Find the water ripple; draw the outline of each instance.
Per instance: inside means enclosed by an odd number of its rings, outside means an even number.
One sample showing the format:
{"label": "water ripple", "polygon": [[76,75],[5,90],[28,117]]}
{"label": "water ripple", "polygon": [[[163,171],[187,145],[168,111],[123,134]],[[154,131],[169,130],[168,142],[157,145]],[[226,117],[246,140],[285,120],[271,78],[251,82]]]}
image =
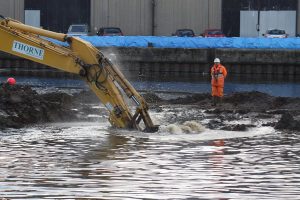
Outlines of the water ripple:
{"label": "water ripple", "polygon": [[108,129],[108,123],[71,123],[40,126],[16,131],[1,133],[0,154],[0,198],[17,199],[173,199],[299,199],[300,175],[300,164],[299,159],[300,139],[299,135],[290,135],[278,134],[271,129],[263,127],[244,132],[232,132],[205,130],[201,133],[187,134],[172,134],[168,133],[148,134],[133,132],[115,132]]}

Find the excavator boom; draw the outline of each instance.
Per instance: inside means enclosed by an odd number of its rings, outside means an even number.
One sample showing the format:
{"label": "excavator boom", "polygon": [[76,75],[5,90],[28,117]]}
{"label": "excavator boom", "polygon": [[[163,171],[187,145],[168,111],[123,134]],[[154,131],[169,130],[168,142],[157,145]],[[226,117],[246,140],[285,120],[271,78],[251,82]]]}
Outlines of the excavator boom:
{"label": "excavator boom", "polygon": [[[108,110],[109,114],[109,120],[113,127],[141,130],[148,132],[154,132],[158,130],[158,126],[154,125],[148,112],[148,105],[144,99],[133,87],[126,79],[119,69],[94,46],[78,37],[68,37],[68,35],[54,32],[26,25],[12,19],[0,16],[0,50],[13,55],[27,59],[58,69],[71,73],[80,75],[83,80],[85,80],[91,89]],[[68,48],[49,41],[47,38],[53,39],[68,43]],[[128,105],[126,99],[130,99],[134,105],[133,114],[132,111],[132,105]]]}

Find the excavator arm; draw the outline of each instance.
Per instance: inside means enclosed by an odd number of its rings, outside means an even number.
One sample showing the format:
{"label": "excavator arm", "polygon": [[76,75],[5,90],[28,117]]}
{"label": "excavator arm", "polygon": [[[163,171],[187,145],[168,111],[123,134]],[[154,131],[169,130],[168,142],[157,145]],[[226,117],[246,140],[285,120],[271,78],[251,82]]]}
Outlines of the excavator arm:
{"label": "excavator arm", "polygon": [[[89,43],[77,37],[69,37],[65,34],[58,33],[26,25],[18,21],[0,16],[0,50],[13,55],[27,59],[64,71],[80,75],[83,80],[85,80],[91,89],[108,110],[109,114],[109,120],[113,127],[141,130],[148,132],[154,132],[158,130],[158,126],[154,125],[148,112],[148,105],[144,99],[132,86],[126,79],[119,69],[113,65],[111,61],[107,58],[96,48]],[[56,44],[45,38],[49,38],[68,43],[68,47]],[[128,98],[134,103],[134,109],[128,104]]]}

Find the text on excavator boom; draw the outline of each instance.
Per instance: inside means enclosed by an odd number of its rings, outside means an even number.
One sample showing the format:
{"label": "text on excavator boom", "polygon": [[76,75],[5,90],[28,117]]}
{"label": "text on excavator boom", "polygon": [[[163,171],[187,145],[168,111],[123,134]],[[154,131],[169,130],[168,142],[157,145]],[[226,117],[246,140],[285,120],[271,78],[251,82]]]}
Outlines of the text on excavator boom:
{"label": "text on excavator boom", "polygon": [[[109,120],[113,127],[141,130],[148,132],[154,132],[158,130],[158,126],[154,125],[148,112],[148,105],[144,99],[132,86],[117,67],[96,48],[89,43],[78,37],[69,37],[65,34],[50,31],[26,25],[18,21],[0,16],[0,50],[13,55],[27,59],[58,69],[71,73],[79,74],[82,79],[86,81],[89,86],[109,112]],[[41,37],[50,38],[68,43],[70,47],[65,47],[54,43],[47,40]],[[135,105],[133,113],[131,113],[130,106],[126,103],[125,98],[130,98]]]}

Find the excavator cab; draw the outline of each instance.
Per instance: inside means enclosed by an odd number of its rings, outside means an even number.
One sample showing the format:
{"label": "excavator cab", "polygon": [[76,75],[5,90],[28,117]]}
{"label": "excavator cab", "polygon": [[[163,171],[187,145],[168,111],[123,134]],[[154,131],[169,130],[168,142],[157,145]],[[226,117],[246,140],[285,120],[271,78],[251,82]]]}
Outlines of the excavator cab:
{"label": "excavator cab", "polygon": [[[159,127],[153,124],[152,120],[148,112],[149,108],[145,100],[133,87],[118,68],[99,50],[86,41],[78,37],[74,37],[26,25],[18,21],[0,16],[0,50],[13,55],[27,59],[58,69],[71,73],[78,74],[82,79],[86,81],[89,86],[109,112],[109,121],[113,127],[139,130],[147,132],[156,132]],[[45,37],[68,43],[67,47],[59,45],[48,40]],[[133,105],[128,105],[127,100],[131,101]]]}

